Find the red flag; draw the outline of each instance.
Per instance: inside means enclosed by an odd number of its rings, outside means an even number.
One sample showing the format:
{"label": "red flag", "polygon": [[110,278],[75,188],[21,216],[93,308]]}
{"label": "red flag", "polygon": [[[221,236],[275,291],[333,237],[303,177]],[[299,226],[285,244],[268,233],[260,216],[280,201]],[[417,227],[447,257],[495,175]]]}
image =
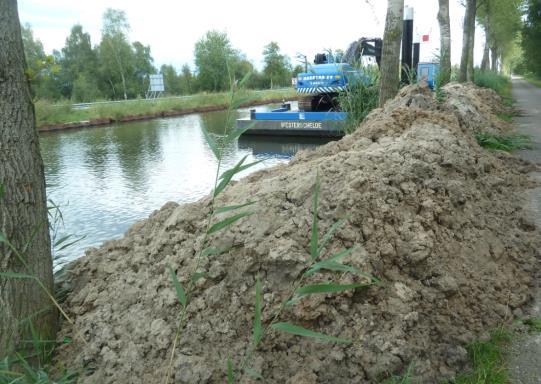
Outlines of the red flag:
{"label": "red flag", "polygon": [[429,42],[429,35],[423,35],[422,37],[422,41],[425,42]]}

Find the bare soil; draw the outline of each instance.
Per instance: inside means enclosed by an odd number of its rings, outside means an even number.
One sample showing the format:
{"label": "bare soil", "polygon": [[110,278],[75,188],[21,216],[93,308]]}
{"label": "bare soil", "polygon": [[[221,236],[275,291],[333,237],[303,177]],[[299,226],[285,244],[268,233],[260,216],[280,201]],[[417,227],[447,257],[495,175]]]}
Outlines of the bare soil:
{"label": "bare soil", "polygon": [[[405,89],[382,109],[374,110],[354,134],[314,150],[299,153],[289,164],[254,173],[227,189],[220,202],[225,205],[255,200],[257,214],[235,224],[232,229],[212,239],[213,246],[233,246],[229,253],[205,259],[202,267],[208,276],[200,281],[188,314],[188,323],[174,359],[174,383],[225,383],[227,356],[238,364],[251,338],[255,296],[255,278],[260,275],[263,288],[263,322],[268,321],[308,262],[312,193],[317,171],[321,175],[320,224],[322,233],[341,217],[349,219],[330,243],[329,253],[357,245],[357,249],[344,261],[381,279],[382,285],[335,295],[309,296],[287,311],[282,319],[330,335],[353,339],[351,346],[325,343],[271,331],[254,355],[253,368],[264,376],[264,383],[379,383],[391,374],[398,374],[414,363],[416,377],[423,383],[437,383],[468,367],[466,344],[475,339],[487,337],[487,330],[512,321],[516,312],[532,302],[531,290],[538,267],[539,232],[524,210],[525,191],[536,184],[525,175],[533,166],[508,154],[479,148],[473,131],[503,132],[509,126],[495,116],[503,107],[496,93],[469,85],[447,85],[448,100],[437,104],[428,88],[413,85]],[[168,204],[131,228],[123,239],[110,241],[70,265],[71,292],[65,304],[86,344],[76,340],[61,350],[57,359],[68,367],[83,367],[80,383],[161,383],[166,372],[180,306],[166,268],[171,265],[184,285],[189,280],[196,252],[203,238],[210,201],[208,197],[190,205]],[[335,280],[348,284],[360,279],[352,275],[319,274],[311,277],[313,282]],[[74,335],[74,329],[65,322],[58,338]]]}

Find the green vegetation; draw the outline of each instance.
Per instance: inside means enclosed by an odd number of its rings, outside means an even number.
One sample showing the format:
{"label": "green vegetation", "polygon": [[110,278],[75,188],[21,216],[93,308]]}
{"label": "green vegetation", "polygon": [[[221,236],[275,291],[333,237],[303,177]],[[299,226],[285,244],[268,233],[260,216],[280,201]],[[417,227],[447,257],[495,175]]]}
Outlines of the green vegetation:
{"label": "green vegetation", "polygon": [[492,89],[496,92],[503,97],[510,97],[511,82],[509,77],[505,76],[493,71],[476,70],[475,75],[475,84],[479,86]]}
{"label": "green vegetation", "polygon": [[129,40],[130,27],[125,11],[108,8],[103,15],[101,41],[94,47],[90,35],[78,24],[73,26],[63,48],[56,50],[51,54],[46,54],[40,40],[35,38],[30,25],[21,26],[23,41],[28,68],[27,73],[35,99],[52,101],[69,100],[76,102],[89,102],[100,100],[134,99],[144,97],[149,85],[148,75],[159,73],[164,74],[165,92],[169,95],[188,95],[203,92],[226,92],[231,79],[243,79],[248,73],[252,74],[246,82],[245,87],[249,89],[266,89],[291,85],[291,77],[302,71],[302,67],[292,68],[289,57],[280,54],[280,48],[276,42],[271,42],[264,47],[264,67],[262,71],[258,71],[242,52],[234,48],[225,32],[209,31],[195,44],[195,66],[194,71],[185,63],[179,72],[171,65],[162,65],[159,69],[154,66],[150,47],[137,41],[133,42]]}
{"label": "green vegetation", "polygon": [[541,318],[530,318],[532,319],[527,319],[523,321],[524,324],[528,326],[531,332],[536,332],[541,333]]}
{"label": "green vegetation", "polygon": [[527,149],[531,147],[531,140],[528,136],[516,134],[497,135],[486,133],[476,133],[475,137],[478,143],[481,147],[493,150],[501,150],[509,152],[514,150],[523,149]]}
{"label": "green vegetation", "polygon": [[[131,116],[154,115],[164,112],[176,112],[189,111],[195,108],[220,107],[227,108],[229,93],[202,93],[184,98],[167,98],[152,100],[131,100],[126,102],[97,104],[91,106],[87,109],[73,109],[70,104],[56,104],[43,100],[39,100],[35,102],[37,127],[49,124],[58,124],[98,119],[107,119],[118,120],[124,117]],[[248,91],[243,92],[243,103],[263,103],[273,100],[291,99],[296,97],[295,89],[280,89],[282,90]]]}
{"label": "green vegetation", "polygon": [[538,87],[541,87],[541,79],[533,76],[531,75],[527,75],[526,77],[525,75],[525,80],[534,85]]}
{"label": "green vegetation", "polygon": [[524,61],[523,69],[525,74],[529,73],[538,78],[541,78],[541,50],[538,48],[541,47],[541,2],[537,0],[526,0],[527,6],[526,18],[522,32],[522,40],[521,44],[523,52]]}
{"label": "green vegetation", "polygon": [[374,109],[378,107],[379,99],[379,72],[377,68],[369,67],[361,69],[365,77],[360,81],[357,79],[350,79],[348,88],[338,96],[338,101],[341,110],[348,113],[346,123],[346,133],[350,133],[354,132],[369,113]]}
{"label": "green vegetation", "polygon": [[509,380],[507,369],[505,362],[505,352],[506,348],[510,343],[512,339],[512,333],[503,329],[498,329],[492,333],[491,338],[487,341],[477,341],[472,343],[468,348],[469,355],[473,368],[472,372],[461,375],[455,380],[453,384],[507,384]]}

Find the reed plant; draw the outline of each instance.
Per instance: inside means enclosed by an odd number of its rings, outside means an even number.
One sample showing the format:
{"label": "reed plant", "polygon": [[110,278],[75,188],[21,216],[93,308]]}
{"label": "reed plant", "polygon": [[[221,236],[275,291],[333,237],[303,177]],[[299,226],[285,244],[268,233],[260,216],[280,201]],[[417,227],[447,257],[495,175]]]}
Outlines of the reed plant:
{"label": "reed plant", "polygon": [[361,75],[349,75],[347,88],[339,94],[338,101],[341,111],[348,113],[346,119],[345,133],[349,134],[355,131],[370,112],[374,109],[378,107],[379,99],[379,72],[378,67],[370,66],[356,68]]}

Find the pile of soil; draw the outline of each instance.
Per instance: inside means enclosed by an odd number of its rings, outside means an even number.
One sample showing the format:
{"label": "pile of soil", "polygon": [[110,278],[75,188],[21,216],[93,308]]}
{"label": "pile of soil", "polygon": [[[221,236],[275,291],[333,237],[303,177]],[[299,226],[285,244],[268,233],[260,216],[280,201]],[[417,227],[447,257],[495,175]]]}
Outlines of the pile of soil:
{"label": "pile of soil", "polygon": [[[210,240],[217,247],[233,246],[228,253],[203,259],[206,278],[200,280],[188,313],[188,321],[174,360],[174,383],[225,383],[228,355],[238,365],[251,339],[257,275],[262,281],[263,321],[267,323],[308,263],[313,186],[318,171],[321,181],[319,221],[322,234],[338,219],[348,217],[329,244],[329,254],[357,244],[357,249],[343,261],[381,279],[381,285],[333,295],[313,295],[287,310],[282,319],[322,333],[354,340],[351,345],[327,343],[271,331],[254,355],[252,367],[263,375],[265,383],[376,383],[413,365],[420,382],[437,383],[468,367],[466,345],[500,324],[512,321],[530,301],[537,263],[538,232],[523,210],[523,192],[533,184],[526,176],[530,166],[505,153],[481,149],[474,138],[474,131],[500,131],[506,128],[495,115],[502,107],[497,94],[471,86],[452,84],[447,87],[448,100],[438,104],[427,87],[409,86],[382,109],[374,110],[354,134],[314,150],[299,153],[289,164],[254,173],[227,189],[219,203],[225,205],[254,201],[257,213]],[[166,371],[180,307],[166,267],[171,265],[186,286],[206,227],[210,198],[191,204],[170,203],[130,229],[123,239],[108,242],[98,249],[91,249],[70,267],[71,292],[65,306],[75,321],[75,328],[88,343],[74,342],[60,351],[58,359],[68,367],[83,367],[82,383],[161,383]],[[349,274],[324,273],[312,276],[310,281],[356,282],[363,278]],[[74,336],[74,329],[65,322],[59,337]]]}

